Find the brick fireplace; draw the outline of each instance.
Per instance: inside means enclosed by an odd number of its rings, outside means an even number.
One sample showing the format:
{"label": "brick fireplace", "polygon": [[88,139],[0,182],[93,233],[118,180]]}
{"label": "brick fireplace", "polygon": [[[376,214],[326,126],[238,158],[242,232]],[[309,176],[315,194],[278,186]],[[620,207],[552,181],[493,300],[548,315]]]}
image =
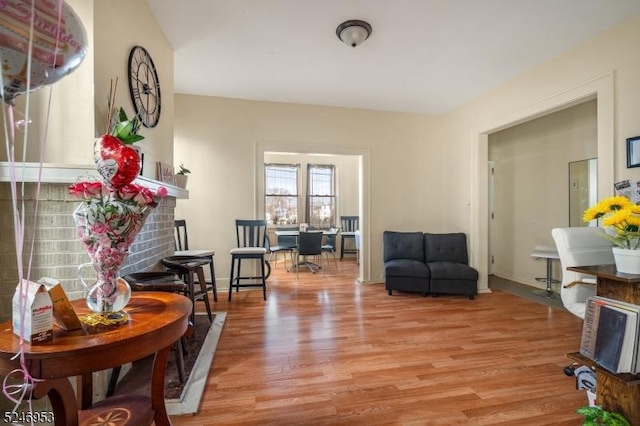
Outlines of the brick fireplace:
{"label": "brick fireplace", "polygon": [[[25,204],[24,274],[27,274],[30,246],[32,239],[35,235],[30,278],[35,281],[44,276],[55,278],[60,281],[70,299],[77,299],[83,297],[83,289],[77,278],[77,269],[80,264],[88,262],[89,258],[76,234],[72,213],[79,204],[78,199],[67,194],[68,183],[41,183],[37,217],[34,216],[36,187],[37,183],[26,183],[24,200]],[[127,259],[122,269],[122,275],[134,272],[161,270],[160,258],[174,254],[174,209],[176,205],[176,196],[170,196],[163,199],[150,215],[131,248]],[[0,185],[0,257],[0,321],[11,319],[11,300],[18,281],[18,272],[14,239],[14,228],[10,184],[3,181]]]}

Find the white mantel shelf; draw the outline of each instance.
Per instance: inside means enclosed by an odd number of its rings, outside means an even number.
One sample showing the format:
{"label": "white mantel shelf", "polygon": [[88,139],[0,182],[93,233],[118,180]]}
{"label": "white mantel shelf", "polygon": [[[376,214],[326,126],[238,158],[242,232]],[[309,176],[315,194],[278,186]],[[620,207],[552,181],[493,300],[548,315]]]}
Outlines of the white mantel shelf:
{"label": "white mantel shelf", "polygon": [[[46,163],[42,165],[42,176],[39,180],[40,170],[40,163],[16,163],[15,168],[17,182],[28,182],[35,183],[39,181],[43,183],[59,183],[72,184],[80,180],[87,179],[99,179],[100,177],[94,166],[59,164]],[[167,184],[144,176],[139,176],[133,182],[144,186],[155,192],[161,187],[166,187],[169,196],[179,199],[189,199],[189,191],[176,186]],[[10,182],[10,162],[0,162],[0,182]]]}

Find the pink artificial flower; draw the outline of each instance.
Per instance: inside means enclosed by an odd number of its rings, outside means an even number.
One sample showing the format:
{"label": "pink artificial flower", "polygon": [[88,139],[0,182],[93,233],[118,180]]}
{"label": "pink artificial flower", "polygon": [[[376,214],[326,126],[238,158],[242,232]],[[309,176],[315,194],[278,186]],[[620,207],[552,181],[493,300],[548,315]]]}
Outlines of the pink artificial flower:
{"label": "pink artificial flower", "polygon": [[159,197],[166,197],[168,193],[167,189],[164,187],[162,186],[158,188],[155,195]]}
{"label": "pink artificial flower", "polygon": [[91,228],[91,231],[98,234],[103,234],[108,232],[109,228],[105,223],[101,222],[95,222]]}
{"label": "pink artificial flower", "polygon": [[70,186],[69,191],[70,195],[86,198],[86,199],[95,197],[102,194],[103,186],[101,182],[89,181],[79,182]]}
{"label": "pink artificial flower", "polygon": [[138,192],[138,188],[137,188],[133,185],[125,185],[125,186],[118,190],[117,194],[121,199],[126,200],[130,200],[134,199]]}

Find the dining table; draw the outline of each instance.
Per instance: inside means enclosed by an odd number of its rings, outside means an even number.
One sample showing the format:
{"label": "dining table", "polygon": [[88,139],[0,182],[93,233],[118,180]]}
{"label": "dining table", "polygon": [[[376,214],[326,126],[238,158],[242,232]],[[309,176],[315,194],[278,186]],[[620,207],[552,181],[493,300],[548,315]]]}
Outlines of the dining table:
{"label": "dining table", "polygon": [[[286,271],[289,272],[294,268],[298,268],[301,266],[305,266],[309,267],[313,272],[314,268],[317,271],[321,269],[321,266],[314,262],[310,262],[306,260],[302,262],[297,262],[291,267]],[[274,233],[277,237],[282,236],[293,236],[298,237],[300,233],[300,230],[275,230]],[[306,232],[322,232],[325,237],[331,235],[337,235],[339,231],[331,230],[307,230]]]}
{"label": "dining table", "polygon": [[[31,423],[26,419],[46,418],[57,426],[73,426],[91,423],[94,418],[104,418],[108,415],[130,418],[134,424],[149,424],[152,420],[156,426],[167,426],[172,425],[165,408],[164,387],[166,364],[172,345],[183,336],[187,329],[192,305],[189,299],[179,294],[149,291],[133,293],[131,299],[124,309],[127,319],[124,323],[115,325],[85,322],[82,329],[67,331],[54,326],[53,340],[40,344],[20,343],[19,336],[14,334],[11,320],[0,324],[0,376],[14,375],[21,371],[21,359],[15,355],[22,351],[27,372],[34,379],[31,387],[32,397],[36,399],[49,396],[52,410],[23,413],[11,413],[10,418],[18,423]],[[150,396],[122,395],[105,399],[94,404],[92,400],[92,372],[110,369],[151,355],[155,355],[150,381],[151,385]],[[72,301],[72,306],[81,319],[92,317],[84,299]],[[69,380],[79,375],[79,387],[77,397]]]}

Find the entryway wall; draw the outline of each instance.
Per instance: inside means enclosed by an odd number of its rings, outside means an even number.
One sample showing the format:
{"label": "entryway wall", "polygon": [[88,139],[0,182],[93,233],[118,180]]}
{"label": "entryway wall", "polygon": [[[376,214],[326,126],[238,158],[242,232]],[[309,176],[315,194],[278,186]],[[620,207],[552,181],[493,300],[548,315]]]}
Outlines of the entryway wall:
{"label": "entryway wall", "polygon": [[[499,277],[541,288],[545,285],[534,278],[546,276],[545,260],[531,258],[530,254],[536,245],[554,246],[551,234],[551,228],[569,226],[569,182],[568,171],[570,162],[597,157],[597,101],[593,99],[560,111],[493,133],[489,135],[488,156],[494,167],[494,211],[489,213],[490,253],[489,260],[493,274]],[[554,261],[554,277],[560,277],[560,266]]]}

